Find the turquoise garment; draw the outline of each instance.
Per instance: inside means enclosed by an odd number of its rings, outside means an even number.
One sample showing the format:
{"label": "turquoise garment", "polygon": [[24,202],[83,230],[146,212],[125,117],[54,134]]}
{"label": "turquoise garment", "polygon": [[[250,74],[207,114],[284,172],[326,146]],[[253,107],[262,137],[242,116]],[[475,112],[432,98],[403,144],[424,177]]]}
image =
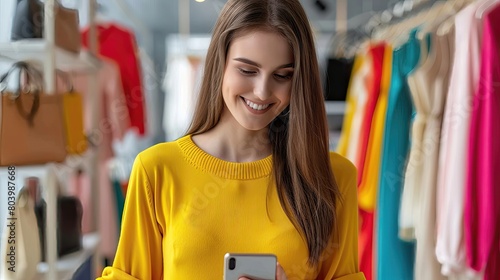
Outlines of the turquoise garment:
{"label": "turquoise garment", "polygon": [[410,144],[410,130],[413,111],[413,105],[409,87],[407,83],[407,77],[418,64],[420,55],[420,46],[416,34],[417,29],[410,32],[409,41],[393,51],[393,62],[385,125],[378,194],[376,222],[376,266],[376,279],[396,279],[400,280],[413,279],[413,274],[415,254],[415,245],[401,240],[398,236],[399,226],[398,222],[400,205],[405,172],[405,167],[409,152]]}
{"label": "turquoise garment", "polygon": [[112,179],[112,184],[115,197],[116,201],[117,212],[118,226],[118,232],[120,232],[121,227],[122,217],[125,199],[121,186],[120,181],[116,179]]}

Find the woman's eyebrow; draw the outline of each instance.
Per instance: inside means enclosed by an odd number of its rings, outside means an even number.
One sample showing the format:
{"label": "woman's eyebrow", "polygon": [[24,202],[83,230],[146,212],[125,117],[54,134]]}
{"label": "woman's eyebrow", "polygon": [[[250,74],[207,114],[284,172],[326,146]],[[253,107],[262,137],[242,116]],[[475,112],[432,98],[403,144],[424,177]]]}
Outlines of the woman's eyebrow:
{"label": "woman's eyebrow", "polygon": [[[234,58],[233,60],[241,62],[247,64],[252,65],[256,67],[261,68],[261,65],[258,63],[253,61],[246,58]],[[294,63],[289,63],[287,64],[282,65],[278,67],[277,68],[277,69],[288,68],[292,68],[294,67]]]}

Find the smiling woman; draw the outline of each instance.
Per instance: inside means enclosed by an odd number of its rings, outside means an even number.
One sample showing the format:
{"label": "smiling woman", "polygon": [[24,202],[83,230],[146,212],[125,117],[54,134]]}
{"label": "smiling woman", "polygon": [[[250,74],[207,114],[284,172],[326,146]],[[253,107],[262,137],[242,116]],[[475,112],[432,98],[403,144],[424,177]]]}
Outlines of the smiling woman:
{"label": "smiling woman", "polygon": [[291,89],[293,70],[293,55],[288,43],[285,38],[275,32],[255,31],[235,38],[231,44],[228,52],[222,87],[222,93],[225,104],[228,110],[223,110],[219,124],[223,126],[225,122],[236,121],[245,130],[258,131],[267,127],[290,103]]}
{"label": "smiling woman", "polygon": [[333,279],[352,280],[365,279],[358,269],[356,170],[348,160],[328,150],[328,132],[314,43],[307,17],[298,0],[229,0],[222,11],[215,27],[206,60],[205,72],[193,121],[187,134],[176,141],[160,144],[143,151],[136,159],[129,184],[119,245],[113,266],[105,268],[102,279],[221,279],[224,271],[224,254],[229,253],[253,254],[274,254],[278,260],[276,279]]}

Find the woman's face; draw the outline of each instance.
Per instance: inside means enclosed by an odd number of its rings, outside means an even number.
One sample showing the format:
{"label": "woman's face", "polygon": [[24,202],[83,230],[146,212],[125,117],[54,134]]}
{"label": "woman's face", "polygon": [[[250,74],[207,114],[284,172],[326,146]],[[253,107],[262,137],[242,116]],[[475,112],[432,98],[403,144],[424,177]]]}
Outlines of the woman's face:
{"label": "woman's face", "polygon": [[276,33],[263,31],[251,31],[235,38],[231,43],[228,51],[225,70],[223,79],[222,92],[225,105],[223,116],[230,112],[232,117],[243,127],[249,130],[260,130],[267,127],[290,103],[291,90],[293,71],[293,53],[286,39]]}

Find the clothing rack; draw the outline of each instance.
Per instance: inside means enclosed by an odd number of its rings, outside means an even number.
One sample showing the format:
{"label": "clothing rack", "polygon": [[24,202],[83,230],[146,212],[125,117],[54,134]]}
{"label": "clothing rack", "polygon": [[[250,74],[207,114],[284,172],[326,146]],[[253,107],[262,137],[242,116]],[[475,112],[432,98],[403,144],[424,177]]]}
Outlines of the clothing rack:
{"label": "clothing rack", "polygon": [[[99,231],[98,224],[99,214],[98,206],[99,190],[97,186],[97,171],[98,147],[88,149],[86,156],[68,157],[64,163],[60,165],[52,163],[34,166],[24,166],[16,167],[16,191],[22,188],[25,178],[33,176],[39,177],[42,183],[47,205],[46,222],[46,262],[40,263],[37,268],[38,272],[36,279],[71,279],[76,270],[93,255],[93,270],[100,267],[99,260]],[[58,48],[55,44],[55,23],[54,16],[56,0],[46,0],[44,7],[44,38],[38,39],[23,40],[14,42],[0,43],[0,59],[15,61],[24,60],[41,62],[43,66],[45,91],[49,94],[56,94],[56,69],[67,71],[85,72],[90,73],[90,79],[91,103],[94,110],[92,114],[92,129],[98,129],[98,121],[100,117],[100,103],[97,95],[99,60],[96,56],[97,52],[97,33],[94,22],[96,7],[96,0],[88,0],[88,8],[90,27],[89,37],[90,45],[90,51],[74,54]],[[91,183],[94,205],[93,218],[95,233],[83,236],[83,249],[78,252],[59,258],[57,256],[57,207],[58,186],[57,173],[71,171],[81,166],[85,161],[90,161],[90,169]],[[7,173],[5,168],[1,168],[0,177]],[[6,207],[2,207],[1,211],[5,211]]]}

